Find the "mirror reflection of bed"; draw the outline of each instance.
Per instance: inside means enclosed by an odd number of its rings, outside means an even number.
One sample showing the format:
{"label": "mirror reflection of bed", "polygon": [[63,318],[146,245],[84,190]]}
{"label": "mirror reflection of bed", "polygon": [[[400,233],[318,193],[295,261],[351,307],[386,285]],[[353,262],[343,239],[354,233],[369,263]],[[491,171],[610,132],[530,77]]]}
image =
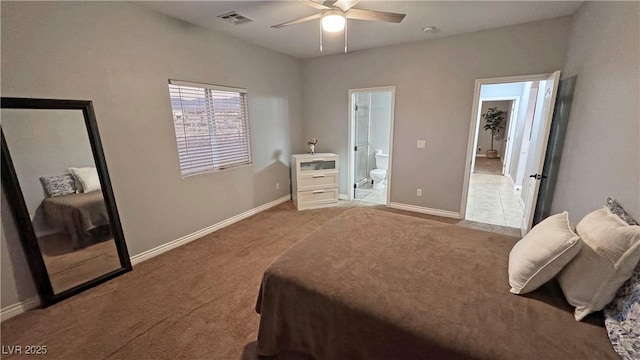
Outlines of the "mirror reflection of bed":
{"label": "mirror reflection of bed", "polygon": [[[44,217],[50,226],[47,230],[36,232],[38,241],[54,292],[59,292],[83,283],[120,267],[120,263],[108,220],[101,191],[65,195],[44,199],[42,208],[50,210],[49,215]],[[83,220],[82,213],[94,218],[94,223],[99,223],[93,228],[94,224]],[[44,206],[53,204],[57,206]],[[60,220],[55,223],[53,219]],[[87,226],[93,227],[85,230]]]}
{"label": "mirror reflection of bed", "polygon": [[109,219],[82,111],[78,110],[48,109],[44,110],[30,109],[2,109],[2,128],[23,196],[54,292],[58,293],[118,269],[121,265],[111,231]]}

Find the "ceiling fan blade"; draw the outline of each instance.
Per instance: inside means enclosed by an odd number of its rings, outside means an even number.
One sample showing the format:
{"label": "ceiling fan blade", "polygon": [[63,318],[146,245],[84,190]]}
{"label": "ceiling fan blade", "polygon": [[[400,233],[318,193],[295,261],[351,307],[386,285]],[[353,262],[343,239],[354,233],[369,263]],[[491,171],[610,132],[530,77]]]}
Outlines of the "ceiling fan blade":
{"label": "ceiling fan blade", "polygon": [[329,7],[311,0],[297,0],[300,2],[317,9],[322,10],[327,10],[331,8]]}
{"label": "ceiling fan blade", "polygon": [[369,10],[355,9],[350,9],[345,12],[346,18],[351,19],[370,21],[377,21],[384,22],[399,23],[403,20],[406,15],[404,14],[385,12]]}
{"label": "ceiling fan blade", "polygon": [[343,11],[345,12],[361,1],[359,0],[338,0],[333,4],[333,8],[334,7],[340,8]]}
{"label": "ceiling fan blade", "polygon": [[313,15],[298,19],[275,25],[271,26],[271,28],[279,28],[287,26],[301,23],[309,21],[316,19],[319,19],[321,16],[321,14],[315,14]]}

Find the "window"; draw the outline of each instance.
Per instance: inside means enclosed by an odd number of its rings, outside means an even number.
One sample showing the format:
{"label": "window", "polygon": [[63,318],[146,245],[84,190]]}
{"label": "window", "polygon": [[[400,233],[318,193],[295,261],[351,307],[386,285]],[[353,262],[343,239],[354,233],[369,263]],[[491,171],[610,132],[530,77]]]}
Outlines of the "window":
{"label": "window", "polygon": [[245,89],[234,88],[170,80],[169,88],[180,166],[183,177],[250,164],[252,163],[249,124],[247,106],[247,93]]}

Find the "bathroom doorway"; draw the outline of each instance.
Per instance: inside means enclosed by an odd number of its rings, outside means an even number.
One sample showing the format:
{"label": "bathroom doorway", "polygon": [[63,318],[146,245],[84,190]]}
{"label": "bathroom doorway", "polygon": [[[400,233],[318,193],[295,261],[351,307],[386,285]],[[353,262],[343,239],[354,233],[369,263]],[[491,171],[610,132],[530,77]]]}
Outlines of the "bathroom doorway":
{"label": "bathroom doorway", "polygon": [[374,204],[381,204],[385,205],[389,203],[391,176],[391,157],[395,94],[395,87],[386,87],[349,90],[349,160],[349,182],[352,187],[349,196],[349,200],[356,200]]}

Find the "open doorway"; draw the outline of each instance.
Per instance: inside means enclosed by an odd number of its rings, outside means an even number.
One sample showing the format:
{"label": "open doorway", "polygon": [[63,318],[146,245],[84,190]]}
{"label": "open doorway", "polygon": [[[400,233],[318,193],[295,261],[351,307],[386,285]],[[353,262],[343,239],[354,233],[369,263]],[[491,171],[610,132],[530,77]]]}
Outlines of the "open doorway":
{"label": "open doorway", "polygon": [[349,180],[353,187],[348,199],[362,201],[374,204],[388,204],[391,173],[391,159],[395,87],[382,87],[378,88],[354,89],[349,91],[349,102],[350,106],[349,119],[349,148],[351,149],[349,159]]}
{"label": "open doorway", "polygon": [[[475,141],[476,152],[469,181],[469,189],[465,219],[473,221],[515,228],[519,227],[524,208],[520,203],[520,193],[515,186],[509,175],[509,159],[513,151],[516,129],[521,127],[518,122],[523,120],[519,117],[520,103],[527,85],[525,82],[482,85],[480,102],[478,108],[478,130]],[[492,129],[487,129],[487,115],[493,114],[500,114],[501,123]],[[494,96],[481,96],[491,92]]]}
{"label": "open doorway", "polygon": [[[485,98],[481,98],[479,107],[480,123],[479,131],[476,137],[476,152],[473,173],[489,174],[494,175],[508,175],[509,160],[513,148],[511,140],[517,124],[520,98],[520,96],[504,96],[506,97]],[[502,121],[495,131],[486,130],[484,126],[488,123],[482,116],[491,112],[501,114]]]}
{"label": "open doorway", "polygon": [[[474,114],[471,126],[467,167],[463,192],[462,212],[467,220],[521,229],[522,233],[526,233],[531,225],[531,214],[537,200],[536,190],[539,185],[538,177],[542,170],[540,158],[544,159],[557,87],[559,72],[551,74],[480,80],[476,81],[476,92],[474,100]],[[487,114],[500,112],[503,120],[500,124],[492,129],[486,129]]]}

